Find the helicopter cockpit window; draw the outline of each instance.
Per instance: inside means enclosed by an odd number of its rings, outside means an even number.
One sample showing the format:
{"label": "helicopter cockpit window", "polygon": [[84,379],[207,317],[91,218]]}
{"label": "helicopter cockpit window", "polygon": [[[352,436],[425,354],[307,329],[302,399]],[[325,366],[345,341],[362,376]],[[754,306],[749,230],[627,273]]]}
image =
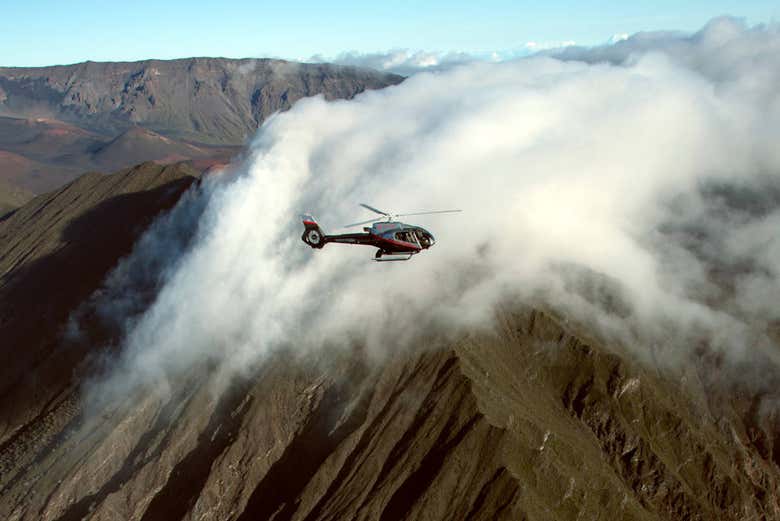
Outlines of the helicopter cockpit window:
{"label": "helicopter cockpit window", "polygon": [[414,244],[419,244],[415,231],[400,231],[395,233],[395,237],[397,240]]}
{"label": "helicopter cockpit window", "polygon": [[418,230],[418,231],[415,232],[416,234],[417,241],[421,246],[425,247],[430,245],[430,242],[428,238],[424,232]]}

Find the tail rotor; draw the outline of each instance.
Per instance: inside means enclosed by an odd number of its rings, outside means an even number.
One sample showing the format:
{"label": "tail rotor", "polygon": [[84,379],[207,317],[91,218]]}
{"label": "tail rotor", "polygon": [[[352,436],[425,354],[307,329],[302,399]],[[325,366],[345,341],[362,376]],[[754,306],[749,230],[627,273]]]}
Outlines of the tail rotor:
{"label": "tail rotor", "polygon": [[302,216],[302,221],[305,228],[301,238],[308,245],[313,248],[318,249],[324,247],[326,236],[317,223],[313,216],[307,214]]}

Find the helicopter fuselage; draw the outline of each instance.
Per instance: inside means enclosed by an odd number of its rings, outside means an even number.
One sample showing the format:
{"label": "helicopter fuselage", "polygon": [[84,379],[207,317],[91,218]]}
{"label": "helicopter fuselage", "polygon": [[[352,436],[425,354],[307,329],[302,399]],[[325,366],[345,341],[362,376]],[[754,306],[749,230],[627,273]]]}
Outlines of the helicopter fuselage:
{"label": "helicopter fuselage", "polygon": [[[301,239],[310,246],[318,249],[329,243],[354,244],[372,246],[378,249],[374,260],[405,260],[425,249],[430,248],[435,242],[434,236],[428,231],[421,227],[407,224],[400,222],[386,221],[374,223],[371,227],[365,227],[363,233],[353,233],[330,235],[323,233],[314,219],[307,215],[303,221],[305,229]],[[382,259],[386,256],[400,256],[402,258]]]}

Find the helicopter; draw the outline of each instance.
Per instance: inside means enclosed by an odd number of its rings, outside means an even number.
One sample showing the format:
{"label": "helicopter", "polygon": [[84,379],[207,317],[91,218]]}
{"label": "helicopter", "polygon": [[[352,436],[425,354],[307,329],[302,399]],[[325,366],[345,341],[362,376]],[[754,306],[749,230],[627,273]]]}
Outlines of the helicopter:
{"label": "helicopter", "polygon": [[414,255],[435,245],[435,238],[430,232],[419,226],[411,225],[396,221],[399,217],[460,212],[460,209],[448,210],[426,211],[403,214],[393,214],[378,209],[363,203],[359,205],[381,216],[344,226],[347,227],[358,226],[373,223],[370,227],[364,227],[362,233],[349,233],[333,235],[326,235],[311,214],[303,214],[302,219],[305,228],[301,239],[312,248],[319,249],[330,243],[352,244],[374,246],[377,250],[373,259],[380,262],[391,261],[407,261]]}

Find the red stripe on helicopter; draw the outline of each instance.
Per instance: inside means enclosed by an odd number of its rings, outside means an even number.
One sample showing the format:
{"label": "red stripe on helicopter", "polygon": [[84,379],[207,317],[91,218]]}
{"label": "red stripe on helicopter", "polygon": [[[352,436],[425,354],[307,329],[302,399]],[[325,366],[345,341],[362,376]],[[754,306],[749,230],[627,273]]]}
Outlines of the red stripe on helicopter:
{"label": "red stripe on helicopter", "polygon": [[412,243],[397,240],[389,239],[382,237],[376,237],[381,242],[386,242],[391,244],[408,248],[416,251],[420,251],[421,249],[420,247]]}

